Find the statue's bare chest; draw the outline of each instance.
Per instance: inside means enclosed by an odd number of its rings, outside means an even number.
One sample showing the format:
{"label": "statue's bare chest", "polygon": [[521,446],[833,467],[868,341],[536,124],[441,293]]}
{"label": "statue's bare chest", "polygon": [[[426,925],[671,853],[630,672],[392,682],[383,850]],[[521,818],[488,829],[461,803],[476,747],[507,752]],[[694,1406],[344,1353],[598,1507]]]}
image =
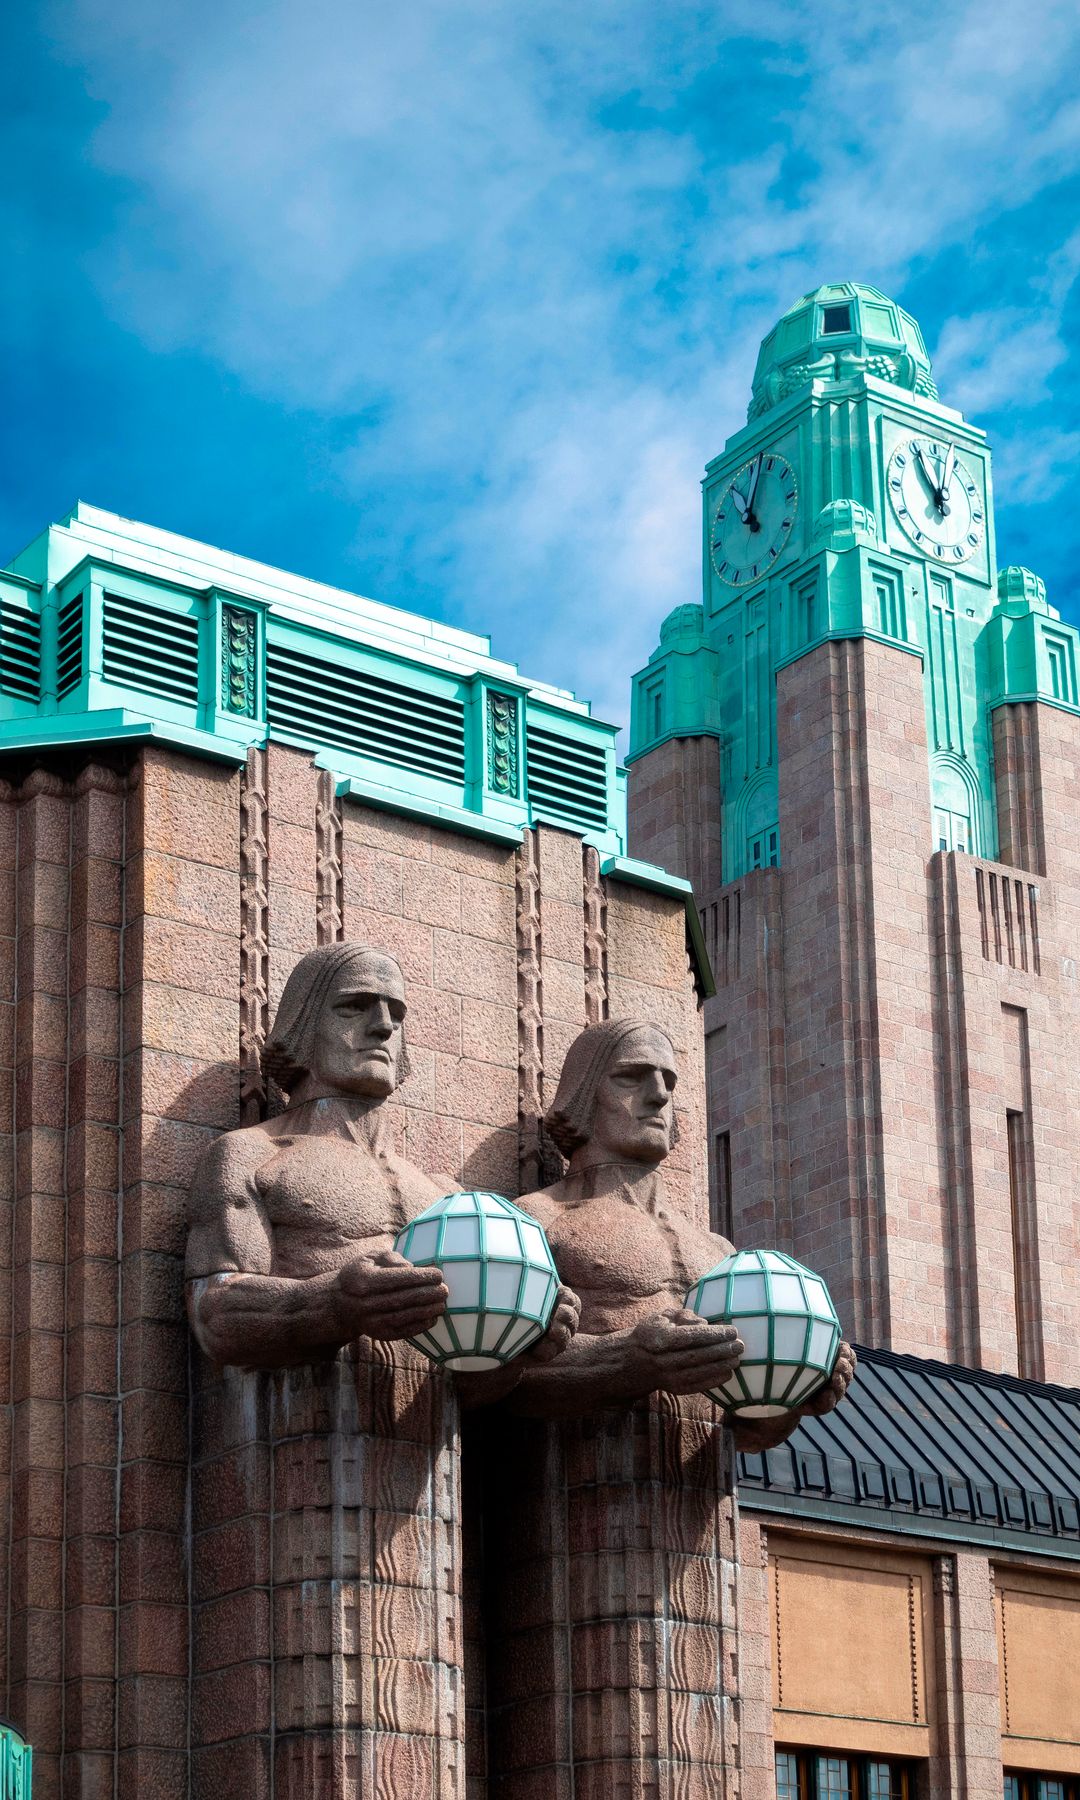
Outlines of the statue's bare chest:
{"label": "statue's bare chest", "polygon": [[256,1180],[275,1239],[275,1261],[293,1262],[304,1249],[322,1263],[337,1249],[347,1254],[388,1245],[418,1207],[404,1191],[402,1182],[365,1147],[339,1137],[307,1135],[280,1141],[273,1154],[257,1169]]}
{"label": "statue's bare chest", "polygon": [[657,1310],[681,1303],[689,1284],[717,1260],[718,1248],[714,1241],[681,1214],[662,1205],[653,1213],[613,1196],[601,1196],[548,1215],[545,1222],[562,1279],[583,1296],[603,1306],[621,1297],[623,1301],[655,1299]]}

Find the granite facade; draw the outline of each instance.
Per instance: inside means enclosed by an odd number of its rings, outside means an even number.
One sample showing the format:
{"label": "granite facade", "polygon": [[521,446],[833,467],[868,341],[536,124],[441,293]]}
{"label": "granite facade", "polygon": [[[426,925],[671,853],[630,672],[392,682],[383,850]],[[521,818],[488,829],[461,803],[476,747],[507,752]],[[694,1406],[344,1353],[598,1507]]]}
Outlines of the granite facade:
{"label": "granite facade", "polygon": [[921,658],[865,637],[824,643],[777,672],[777,752],[781,862],[726,884],[716,862],[720,828],[709,802],[687,796],[683,783],[703,780],[717,796],[715,740],[669,740],[631,767],[630,847],[638,855],[662,849],[670,868],[694,878],[718,988],[704,1008],[712,1198],[736,1242],[784,1247],[826,1275],[848,1332],[866,1343],[1067,1384],[1074,1381],[1080,1328],[1080,1217],[1070,1139],[1080,1107],[1077,972],[1080,889],[1080,718],[1042,701],[1000,706],[992,713],[1001,862],[934,848]]}

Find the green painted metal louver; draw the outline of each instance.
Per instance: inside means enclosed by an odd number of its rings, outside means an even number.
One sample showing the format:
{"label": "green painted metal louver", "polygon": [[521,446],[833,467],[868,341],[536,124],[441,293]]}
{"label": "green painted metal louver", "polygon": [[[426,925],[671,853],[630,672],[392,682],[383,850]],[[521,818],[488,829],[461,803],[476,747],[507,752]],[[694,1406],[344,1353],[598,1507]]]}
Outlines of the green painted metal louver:
{"label": "green painted metal louver", "polygon": [[57,663],[57,698],[63,698],[79,684],[82,672],[83,628],[84,596],[80,594],[65,605],[60,612],[58,622]]}
{"label": "green painted metal louver", "polygon": [[40,621],[37,615],[3,601],[0,605],[0,691],[17,699],[37,703],[40,696]]}
{"label": "green painted metal louver", "polygon": [[198,621],[194,617],[147,606],[112,593],[104,593],[103,674],[107,680],[153,693],[191,707],[198,704]]}
{"label": "green painted metal louver", "polygon": [[529,799],[533,811],[549,812],[587,826],[604,829],[608,822],[607,777],[605,749],[600,745],[593,745],[566,738],[529,722],[526,737],[527,775]]}
{"label": "green painted metal louver", "polygon": [[267,648],[267,713],[271,729],[287,731],[312,744],[327,744],[459,785],[465,777],[465,716],[462,702],[270,643]]}
{"label": "green painted metal louver", "polygon": [[31,1800],[32,1784],[32,1749],[11,1726],[0,1724],[0,1800]]}

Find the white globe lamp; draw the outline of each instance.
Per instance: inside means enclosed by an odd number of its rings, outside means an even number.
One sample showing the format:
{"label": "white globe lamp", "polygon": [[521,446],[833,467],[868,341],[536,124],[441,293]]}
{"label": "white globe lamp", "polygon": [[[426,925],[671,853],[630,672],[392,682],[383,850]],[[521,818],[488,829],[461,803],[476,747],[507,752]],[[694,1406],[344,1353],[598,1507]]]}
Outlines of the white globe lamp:
{"label": "white globe lamp", "polygon": [[805,1402],[831,1377],[841,1337],[839,1321],[828,1290],[821,1278],[783,1252],[757,1250],[732,1253],[699,1279],[686,1295],[686,1307],[710,1322],[735,1325],[746,1348],[739,1366],[711,1396],[725,1410],[750,1418],[778,1417]]}
{"label": "white globe lamp", "polygon": [[439,1267],[450,1293],[447,1307],[430,1329],[409,1340],[443,1368],[460,1371],[490,1370],[505,1364],[542,1337],[550,1322],[559,1281],[546,1235],[536,1220],[504,1198],[486,1191],[454,1192],[431,1204],[400,1232],[394,1248],[415,1265]]}

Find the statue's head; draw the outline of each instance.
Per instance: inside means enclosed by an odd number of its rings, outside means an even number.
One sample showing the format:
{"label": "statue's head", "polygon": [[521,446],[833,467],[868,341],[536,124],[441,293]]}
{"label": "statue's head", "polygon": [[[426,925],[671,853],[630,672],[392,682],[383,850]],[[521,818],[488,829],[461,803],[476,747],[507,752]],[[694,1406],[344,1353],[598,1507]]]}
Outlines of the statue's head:
{"label": "statue's head", "polygon": [[642,1020],[612,1020],[583,1030],[568,1051],[552,1107],[544,1120],[549,1134],[560,1151],[572,1161],[658,1163],[666,1157],[677,1137],[673,1098],[677,1077],[675,1051],[665,1031]]}
{"label": "statue's head", "polygon": [[389,1096],[409,1072],[403,1027],[406,1011],[404,984],[400,967],[390,955],[363,945],[335,943],[309,952],[300,959],[287,979],[273,1026],[262,1052],[263,1069],[294,1098],[302,1083],[314,1095],[340,1094],[379,1099]]}

